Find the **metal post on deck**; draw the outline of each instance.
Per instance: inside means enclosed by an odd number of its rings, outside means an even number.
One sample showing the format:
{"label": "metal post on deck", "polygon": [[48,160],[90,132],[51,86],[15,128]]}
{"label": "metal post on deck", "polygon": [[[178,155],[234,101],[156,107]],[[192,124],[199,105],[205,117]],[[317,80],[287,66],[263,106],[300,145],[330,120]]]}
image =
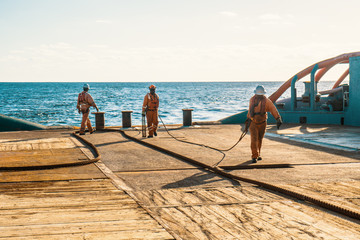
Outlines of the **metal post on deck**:
{"label": "metal post on deck", "polygon": [[310,93],[310,111],[314,111],[315,109],[315,97],[317,93],[317,89],[315,83],[316,85],[315,78],[315,74],[319,67],[318,64],[316,64],[311,72],[311,76]]}
{"label": "metal post on deck", "polygon": [[122,111],[122,127],[125,128],[130,128],[132,126],[131,119],[131,113],[134,111]]}
{"label": "metal post on deck", "polygon": [[95,116],[95,120],[96,130],[101,130],[105,128],[105,120],[104,116],[105,112],[93,112],[92,114],[96,115]]}
{"label": "metal post on deck", "polygon": [[297,94],[295,86],[296,80],[297,82],[298,77],[299,76],[295,75],[292,80],[291,83],[291,110],[294,111],[297,107]]}
{"label": "metal post on deck", "polygon": [[192,124],[192,113],[193,109],[182,109],[183,113],[183,126],[191,126]]}

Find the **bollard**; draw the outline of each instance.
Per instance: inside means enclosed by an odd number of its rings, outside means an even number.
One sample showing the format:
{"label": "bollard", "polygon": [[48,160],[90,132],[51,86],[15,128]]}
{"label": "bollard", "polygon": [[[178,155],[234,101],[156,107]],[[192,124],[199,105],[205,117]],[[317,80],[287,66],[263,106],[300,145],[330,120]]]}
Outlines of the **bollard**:
{"label": "bollard", "polygon": [[182,109],[183,111],[183,126],[191,126],[192,124],[192,113],[193,109]]}
{"label": "bollard", "polygon": [[93,112],[91,113],[95,115],[95,118],[96,130],[101,130],[105,128],[105,121],[104,116],[105,112]]}
{"label": "bollard", "polygon": [[130,128],[131,126],[131,113],[134,111],[122,111],[122,127],[125,128]]}

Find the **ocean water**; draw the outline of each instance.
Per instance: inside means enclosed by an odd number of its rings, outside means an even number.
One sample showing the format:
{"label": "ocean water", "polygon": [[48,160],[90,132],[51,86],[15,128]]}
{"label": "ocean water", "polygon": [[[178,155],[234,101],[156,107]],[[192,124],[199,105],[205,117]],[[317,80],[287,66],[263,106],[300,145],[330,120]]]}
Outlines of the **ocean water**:
{"label": "ocean water", "polygon": [[[193,109],[193,121],[209,121],[218,120],[237,113],[247,109],[249,100],[256,86],[260,84],[264,86],[269,96],[281,86],[284,82],[164,82],[154,83],[138,82],[134,83],[120,82],[98,82],[90,84],[90,92],[100,111],[105,112],[105,126],[122,126],[121,111],[132,110],[132,125],[141,125],[141,114],[143,98],[148,92],[148,86],[152,84],[157,86],[157,93],[160,98],[160,104],[159,113],[165,124],[177,124],[182,123],[182,109],[189,108]],[[77,96],[82,90],[83,83],[75,82],[52,82],[32,83],[28,82],[18,83],[12,83],[0,82],[0,113],[8,116],[26,120],[49,126],[67,125],[76,126],[80,125],[81,117],[76,108]],[[330,89],[333,85],[328,82],[319,82],[318,90]],[[297,83],[298,95],[303,93],[303,84]],[[289,97],[291,91],[287,90],[281,98]],[[94,115],[90,114],[91,120],[95,124]],[[92,112],[96,110],[91,108]]]}

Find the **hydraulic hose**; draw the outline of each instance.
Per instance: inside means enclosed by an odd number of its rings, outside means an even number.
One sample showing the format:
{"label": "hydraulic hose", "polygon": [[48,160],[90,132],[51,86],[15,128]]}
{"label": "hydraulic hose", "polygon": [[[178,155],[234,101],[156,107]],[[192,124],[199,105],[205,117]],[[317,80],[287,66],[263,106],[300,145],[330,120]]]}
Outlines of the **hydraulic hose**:
{"label": "hydraulic hose", "polygon": [[242,132],[238,140],[234,145],[229,148],[225,149],[221,149],[213,147],[203,144],[196,143],[180,139],[172,135],[167,128],[160,115],[159,114],[159,119],[160,119],[165,129],[170,136],[177,141],[185,143],[199,146],[211,149],[219,152],[223,154],[223,155],[220,161],[213,165],[213,167],[216,167],[225,159],[226,155],[227,154],[223,153],[231,150],[236,146],[237,146],[240,141],[244,138],[248,131],[248,124],[246,124],[245,130]]}

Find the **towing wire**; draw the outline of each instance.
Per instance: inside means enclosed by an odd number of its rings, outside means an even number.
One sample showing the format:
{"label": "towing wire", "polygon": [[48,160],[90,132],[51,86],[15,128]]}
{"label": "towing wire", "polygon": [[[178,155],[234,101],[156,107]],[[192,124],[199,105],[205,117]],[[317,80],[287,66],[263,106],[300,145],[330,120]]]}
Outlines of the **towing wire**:
{"label": "towing wire", "polygon": [[68,163],[53,164],[39,165],[36,166],[32,165],[27,166],[9,167],[0,167],[0,171],[22,171],[43,170],[52,169],[68,167],[80,166],[90,164],[97,162],[101,159],[101,156],[97,148],[90,142],[84,138],[76,134],[74,131],[71,135],[87,145],[92,149],[95,154],[96,158],[83,161],[74,162]]}
{"label": "towing wire", "polygon": [[[277,192],[303,201],[307,201],[321,207],[343,215],[360,221],[360,212],[340,206],[300,193],[278,186],[268,183],[235,175],[225,171],[216,166],[211,166],[194,159],[190,158],[167,149],[163,148],[129,135],[124,131],[120,129],[120,133],[126,138],[143,145],[182,160],[201,167],[205,170],[209,171],[233,180],[241,181],[253,184],[263,188]],[[75,162],[71,163],[34,166],[12,167],[0,167],[0,171],[17,171],[40,170],[53,169],[58,168],[80,166],[95,163],[101,159],[101,155],[96,146],[84,138],[78,135],[74,131],[73,136],[90,147],[96,155],[96,158],[84,161]],[[180,139],[176,139],[182,142],[203,146],[204,145],[188,142]],[[239,143],[243,137],[243,135],[236,144],[230,148],[225,150],[229,151]],[[212,149],[222,151],[211,147],[208,148]],[[115,131],[110,129],[107,131]]]}
{"label": "towing wire", "polygon": [[[219,152],[223,155],[220,161],[219,161],[211,167],[216,167],[225,159],[226,155],[227,154],[223,153],[231,150],[236,146],[237,146],[240,141],[244,138],[248,131],[248,125],[246,125],[245,129],[241,134],[238,140],[234,145],[229,148],[225,149],[220,149],[203,144],[196,143],[180,139],[174,136],[170,133],[162,119],[159,114],[159,119],[160,119],[167,133],[174,139],[180,142],[199,146],[211,149]],[[240,130],[241,132],[241,129]]]}
{"label": "towing wire", "polygon": [[[325,201],[300,193],[278,186],[268,183],[256,180],[235,175],[231,173],[225,171],[216,166],[211,166],[194,159],[188,157],[183,155],[150,143],[129,135],[123,130],[119,130],[122,136],[128,139],[148,147],[182,160],[191,164],[202,167],[203,169],[217,174],[233,180],[241,181],[253,184],[268,190],[274,191],[300,200],[309,202],[321,207],[343,215],[360,221],[360,212],[340,206],[334,204],[329,202]],[[186,142],[188,141],[181,140],[181,142]],[[196,144],[202,146],[201,144]]]}

